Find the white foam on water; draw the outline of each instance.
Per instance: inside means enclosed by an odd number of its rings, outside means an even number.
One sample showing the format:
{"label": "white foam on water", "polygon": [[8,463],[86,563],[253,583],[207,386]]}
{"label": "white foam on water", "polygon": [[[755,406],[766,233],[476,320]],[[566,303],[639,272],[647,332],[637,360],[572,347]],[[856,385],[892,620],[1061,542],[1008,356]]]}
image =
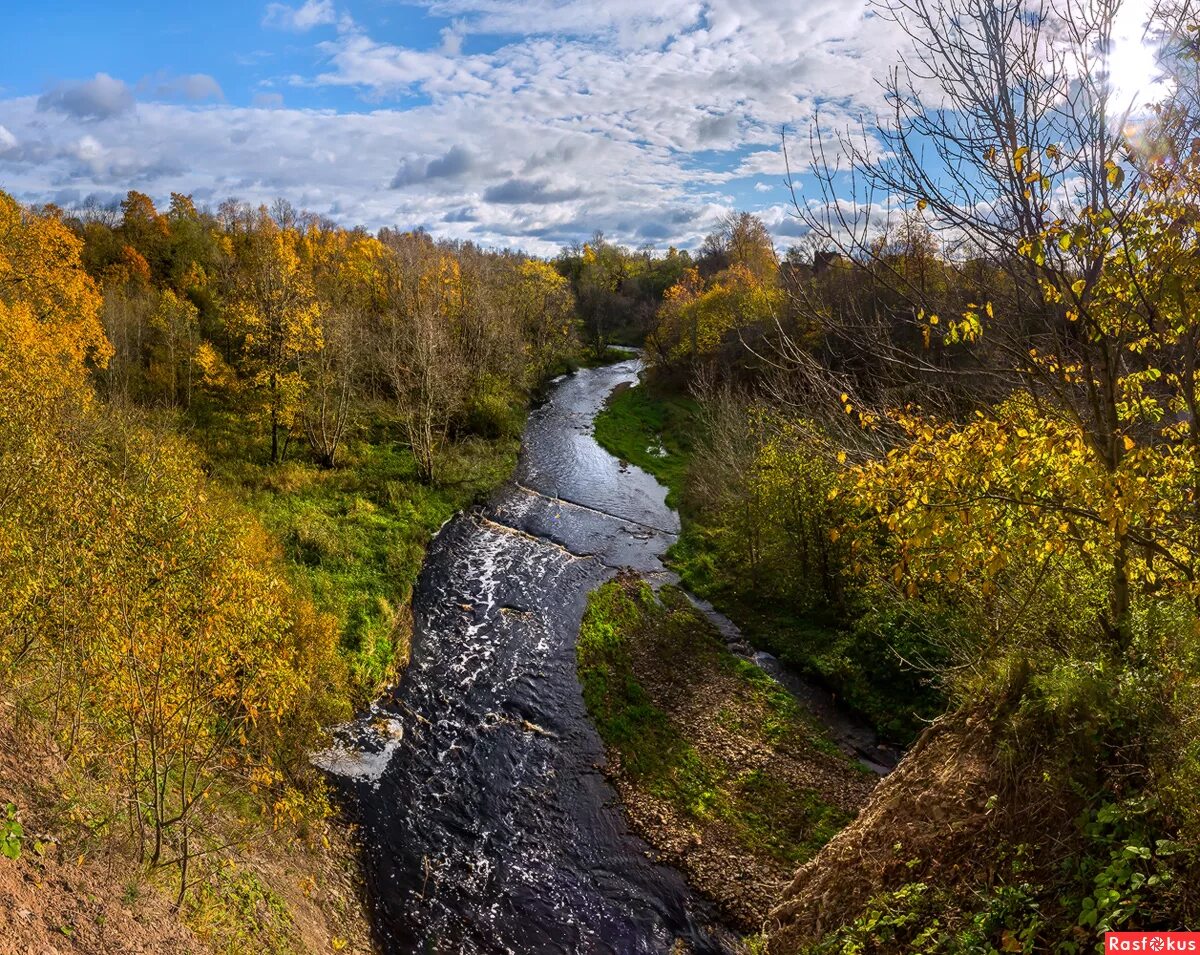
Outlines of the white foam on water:
{"label": "white foam on water", "polygon": [[377,787],[394,754],[403,742],[404,725],[397,718],[373,716],[370,720],[340,728],[334,733],[347,738],[336,738],[330,747],[311,756],[310,760],[315,766],[340,777],[371,783]]}

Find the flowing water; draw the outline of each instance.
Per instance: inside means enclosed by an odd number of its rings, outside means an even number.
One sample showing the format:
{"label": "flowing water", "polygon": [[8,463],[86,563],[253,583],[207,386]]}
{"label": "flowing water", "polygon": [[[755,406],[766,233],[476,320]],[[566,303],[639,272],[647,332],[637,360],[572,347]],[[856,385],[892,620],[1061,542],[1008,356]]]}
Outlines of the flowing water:
{"label": "flowing water", "polygon": [[481,509],[452,518],[431,544],[415,593],[412,661],[399,685],[317,760],[339,779],[356,811],[379,944],[386,953],[665,953],[681,938],[696,952],[725,952],[708,905],[627,826],[620,805],[602,773],[603,747],[588,718],[577,679],[574,644],[588,592],[624,566],[668,580],[659,558],[679,533],[678,517],[665,503],[665,490],[649,475],[610,456],[592,438],[592,421],[615,386],[636,381],[640,362],[635,359],[563,378],[528,422],[516,478]]}

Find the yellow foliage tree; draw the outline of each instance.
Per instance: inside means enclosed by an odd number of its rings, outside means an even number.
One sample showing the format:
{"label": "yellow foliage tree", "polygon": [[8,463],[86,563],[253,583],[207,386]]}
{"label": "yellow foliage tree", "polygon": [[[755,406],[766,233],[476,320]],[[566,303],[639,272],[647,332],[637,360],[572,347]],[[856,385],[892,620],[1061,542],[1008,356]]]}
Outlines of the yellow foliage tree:
{"label": "yellow foliage tree", "polygon": [[319,306],[312,283],[311,270],[299,254],[303,238],[293,230],[281,229],[263,213],[252,230],[238,237],[237,261],[239,266],[234,295],[227,317],[231,330],[241,342],[242,367],[254,389],[264,393],[264,414],[270,428],[271,462],[281,458],[280,434],[292,429],[301,410],[305,384],[299,368],[304,357],[320,350],[322,343]]}
{"label": "yellow foliage tree", "polygon": [[186,440],[90,400],[85,363],[108,355],[97,317],[99,297],[79,265],[79,244],[54,216],[33,214],[0,194],[0,199],[0,455],[0,690],[13,705],[43,722],[73,766],[113,799],[108,813],[124,812],[149,864],[178,863],[181,895],[188,885],[195,832],[206,823],[205,801],[217,782],[227,789],[285,788],[284,777],[302,768],[301,752],[328,722],[344,715],[345,668],[337,651],[337,627],[292,590],[280,570],[280,556],[261,527],[207,483]]}
{"label": "yellow foliage tree", "polygon": [[743,328],[772,321],[780,312],[785,302],[785,294],[776,284],[763,282],[747,265],[736,263],[714,277],[706,288],[700,289],[701,280],[695,269],[689,269],[682,280],[666,292],[659,316],[659,326],[653,335],[652,348],[658,362],[667,365],[700,363],[715,356],[727,336]]}

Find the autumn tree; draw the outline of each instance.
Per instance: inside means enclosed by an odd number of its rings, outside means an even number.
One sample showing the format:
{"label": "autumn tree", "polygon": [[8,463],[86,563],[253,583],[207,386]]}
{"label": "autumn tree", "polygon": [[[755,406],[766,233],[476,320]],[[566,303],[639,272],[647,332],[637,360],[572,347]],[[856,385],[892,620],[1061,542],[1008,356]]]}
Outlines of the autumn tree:
{"label": "autumn tree", "polygon": [[764,283],[744,263],[735,262],[705,282],[697,269],[688,270],[679,283],[667,290],[658,317],[658,326],[647,344],[657,369],[677,368],[691,369],[716,359],[722,348],[730,344],[739,348],[738,337],[748,329],[769,326],[777,321],[785,301],[784,293],[773,277]]}
{"label": "autumn tree", "polygon": [[305,390],[301,369],[303,360],[321,348],[320,311],[310,275],[299,253],[301,238],[296,232],[280,229],[267,215],[261,214],[252,229],[239,236],[235,248],[237,263],[227,320],[231,332],[240,343],[242,369],[253,389],[264,395],[263,409],[270,431],[270,461],[277,462],[281,456],[280,434],[290,435],[300,413]]}
{"label": "autumn tree", "polygon": [[80,261],[80,242],[57,216],[24,209],[0,193],[0,689],[6,705],[36,721],[71,769],[93,787],[79,811],[104,816],[97,828],[128,824],[146,865],[178,867],[180,900],[190,886],[197,839],[214,817],[207,804],[214,791],[272,794],[275,811],[285,817],[308,798],[293,785],[305,769],[303,750],[329,721],[345,716],[345,667],[336,650],[337,630],[286,583],[278,552],[260,526],[206,481],[186,440],[151,426],[137,413],[93,400],[88,368],[101,367],[111,354],[99,321],[100,297]]}
{"label": "autumn tree", "polygon": [[736,265],[749,272],[758,283],[770,285],[777,282],[778,262],[772,237],[760,218],[749,212],[742,211],[726,214],[716,229],[705,238],[698,256],[698,266],[702,274],[709,277]]}
{"label": "autumn tree", "polygon": [[306,255],[311,264],[315,289],[320,306],[320,346],[305,359],[304,366],[308,386],[302,417],[303,428],[311,449],[323,466],[332,467],[350,423],[358,374],[363,364],[367,315],[377,304],[376,297],[382,278],[382,260],[387,252],[377,240],[341,232],[313,228],[305,235]]}
{"label": "autumn tree", "polygon": [[[1100,619],[1120,644],[1128,644],[1134,568],[1143,559],[1189,579],[1192,574],[1191,532],[1148,512],[1138,519],[1131,511],[1146,499],[1129,491],[1141,468],[1163,468],[1189,430],[1195,336],[1190,299],[1195,194],[1183,165],[1158,164],[1125,134],[1128,104],[1119,102],[1104,65],[1120,3],[1093,5],[968,4],[967,9],[920,1],[891,4],[887,9],[914,44],[887,84],[891,112],[880,118],[868,139],[842,138],[843,154],[864,186],[859,208],[878,195],[901,207],[910,233],[915,218],[959,262],[989,262],[983,283],[930,277],[930,269],[872,237],[872,217],[849,218],[844,203],[797,207],[814,232],[887,284],[900,301],[906,331],[883,329],[870,337],[892,368],[929,382],[924,394],[946,414],[971,402],[986,409],[1016,391],[1031,395],[1045,416],[1075,430],[1102,483],[1091,486],[1088,504],[1068,485],[991,487],[1031,522],[1051,512],[1083,539],[1111,531],[1109,603]],[[1026,426],[1014,426],[1013,441],[1030,442],[1029,461],[1051,450]],[[848,342],[880,314],[860,312],[849,317],[839,334]],[[838,163],[818,151],[817,166],[832,198]],[[948,487],[946,500],[974,499],[959,488]],[[947,348],[962,357],[950,367],[940,358]],[[880,142],[887,159],[874,161]]]}
{"label": "autumn tree", "polygon": [[167,218],[159,213],[150,197],[137,191],[130,191],[121,204],[122,219],[119,231],[125,244],[135,250],[148,264],[155,276],[161,276],[166,271],[170,228]]}
{"label": "autumn tree", "polygon": [[430,483],[436,479],[439,456],[451,423],[462,404],[466,371],[458,355],[455,328],[462,309],[461,273],[457,260],[417,237],[401,238],[396,244],[386,280],[387,307],[377,340],[377,355],[380,366],[389,381],[421,479]]}
{"label": "autumn tree", "polygon": [[515,268],[504,304],[517,323],[523,348],[527,355],[526,382],[531,385],[536,384],[563,354],[570,349],[573,337],[574,301],[568,281],[549,264],[535,259],[527,259]]}

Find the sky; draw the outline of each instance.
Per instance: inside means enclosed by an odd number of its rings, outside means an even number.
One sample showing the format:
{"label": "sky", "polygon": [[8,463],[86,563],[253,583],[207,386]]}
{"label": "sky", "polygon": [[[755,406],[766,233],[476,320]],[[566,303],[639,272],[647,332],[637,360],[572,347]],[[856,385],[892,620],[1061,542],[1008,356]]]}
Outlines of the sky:
{"label": "sky", "polygon": [[899,45],[890,25],[870,12],[866,0],[428,0],[299,0],[295,3],[221,0],[192,5],[126,0],[98,3],[41,0],[0,9],[0,188],[25,201],[73,205],[92,195],[107,202],[134,188],[164,202],[173,190],[213,206],[230,196],[256,204],[282,197],[347,226],[425,228],[436,235],[548,254],[597,230],[630,246],[693,247],[731,209],[758,211],[783,245],[802,230],[789,211],[780,136],[784,128],[802,156],[815,112],[833,125],[880,105],[879,84]]}

